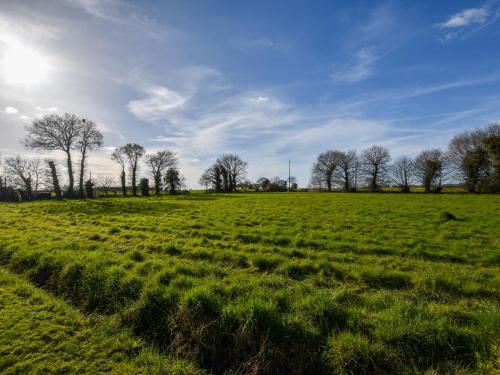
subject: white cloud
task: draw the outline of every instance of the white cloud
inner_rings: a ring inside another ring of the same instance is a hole
[[[10,114],[15,114],[19,112],[17,108],[11,106],[7,106],[4,111],[5,113]]]
[[[467,26],[471,24],[482,24],[486,22],[490,13],[486,8],[470,8],[462,11],[450,17],[446,22],[441,25],[441,28],[451,28],[462,27]]]
[[[144,121],[154,121],[164,119],[168,119],[168,116],[172,111],[181,107],[185,104],[188,98],[183,96],[176,92],[165,87],[159,86],[147,87],[144,91],[148,96],[143,99],[133,100],[128,103],[128,110],[138,118]]]
[[[374,73],[374,65],[380,57],[375,54],[372,49],[367,48],[363,48],[356,53],[354,57],[354,62],[349,67],[335,68],[330,77],[335,81],[349,83],[357,83],[373,75]]]
[[[25,120],[29,119],[28,116],[24,115],[21,115],[20,118],[21,120]]]
[[[441,41],[448,42],[460,37],[464,39],[470,35],[494,23],[500,16],[500,8],[492,5],[492,3],[486,3],[483,7],[473,8],[466,9],[449,17],[447,20],[437,25],[439,28],[442,34],[440,38]]]

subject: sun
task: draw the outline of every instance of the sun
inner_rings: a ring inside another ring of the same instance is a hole
[[[2,75],[5,82],[11,85],[29,87],[43,82],[47,77],[49,66],[46,58],[33,48],[26,46],[18,42],[10,43],[5,47],[3,55],[0,59],[0,63],[2,70]]]

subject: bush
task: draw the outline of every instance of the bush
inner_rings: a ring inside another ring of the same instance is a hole
[[[141,195],[144,196],[149,196],[149,189],[150,191],[149,184],[149,180],[146,178],[144,178],[140,180],[140,187]]]

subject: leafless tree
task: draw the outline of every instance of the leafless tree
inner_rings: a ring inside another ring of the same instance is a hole
[[[40,160],[36,158],[31,159],[25,158],[19,155],[13,156],[5,159],[5,165],[4,170],[10,181],[13,186],[22,191],[27,199],[32,199],[33,192],[37,192],[42,182],[43,172]]]
[[[381,146],[374,145],[364,151],[361,158],[361,164],[362,172],[367,178],[369,186],[371,191],[377,191],[387,175],[390,158],[389,150]]]
[[[416,176],[421,182],[424,188],[425,192],[438,192],[440,191],[445,174],[447,165],[447,161],[445,153],[439,149],[429,149],[421,152],[415,159],[415,172]]]
[[[76,144],[81,154],[80,168],[79,183],[79,192],[83,197],[84,187],[84,180],[85,164],[86,158],[88,151],[93,150],[102,146],[103,142],[103,136],[101,132],[93,121],[85,119],[81,119],[79,123],[79,134],[77,138]]]
[[[352,180],[357,177],[356,169],[358,162],[358,158],[355,150],[350,150],[346,152],[338,152],[338,167],[334,174],[336,178],[337,178],[341,181],[344,191],[352,191],[355,187],[356,183]]]
[[[329,192],[332,190],[333,179],[335,171],[339,165],[339,161],[341,152],[333,150],[329,150],[317,156],[317,160],[313,166],[312,171],[312,176],[311,181],[315,181],[315,183],[320,185],[325,184]]]
[[[242,160],[239,156],[232,154],[222,154],[217,160],[215,164],[220,170],[222,179],[223,187],[224,192],[234,192],[240,180],[245,177],[247,168],[247,163]]]
[[[120,180],[121,182],[122,192],[123,196],[127,196],[126,181],[126,171],[125,173],[126,165],[126,156],[122,147],[118,147],[120,148],[115,148],[111,155],[111,159],[116,162],[121,166]]]
[[[389,170],[389,174],[392,181],[394,183],[400,188],[402,192],[409,192],[415,176],[415,164],[413,160],[408,157],[404,156],[399,158],[390,166]]]
[[[115,182],[114,178],[110,176],[102,176],[98,177],[97,178],[97,184],[98,188],[102,190],[106,196],[107,196],[110,189],[114,186]]]
[[[155,194],[160,196],[160,189],[162,181],[162,177],[166,172],[168,168],[176,167],[177,163],[177,159],[175,154],[170,151],[167,150],[163,151],[159,151],[154,154],[146,156],[146,163],[149,167],[154,180],[155,188]]]
[[[24,145],[33,149],[50,150],[63,150],[66,154],[69,183],[67,193],[70,196],[74,195],[74,175],[71,155],[71,151],[75,146],[78,141],[80,133],[80,120],[76,115],[67,113],[63,115],[53,113],[33,121],[32,125],[27,127],[28,134],[23,141]]]
[[[136,178],[138,166],[139,159],[144,156],[145,151],[144,147],[138,144],[133,144],[129,143],[121,147],[123,154],[127,157],[128,161],[129,167],[131,174],[132,192],[133,196],[137,196],[137,187]]]
[[[207,191],[210,189],[216,192],[222,192],[222,174],[219,166],[215,164],[206,170],[202,175],[199,180],[199,184],[206,186]]]

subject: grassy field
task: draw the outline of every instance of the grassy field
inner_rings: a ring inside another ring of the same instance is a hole
[[[40,352],[34,360],[39,369],[58,364],[58,352],[51,345],[40,343],[32,349],[23,344],[24,337],[4,339],[20,332],[32,335],[57,334],[57,347],[67,347],[69,367],[101,371],[90,355],[81,353],[81,344],[91,349],[111,369],[115,353],[125,372],[133,373],[144,364],[143,372],[195,372],[197,367],[216,373],[350,374],[367,373],[495,373],[500,363],[500,196],[451,194],[434,195],[311,193],[253,193],[226,195],[195,194],[175,197],[98,199],[91,201],[40,202],[0,205],[0,266],[17,276],[0,274],[2,324],[0,354],[10,353],[0,364],[0,370],[32,361],[32,351]],[[47,323],[35,326],[26,305],[34,297],[45,306]],[[45,292],[21,284],[27,294],[17,292],[12,278],[25,279]],[[110,354],[103,335],[119,343]],[[74,335],[85,336],[75,343]]]

